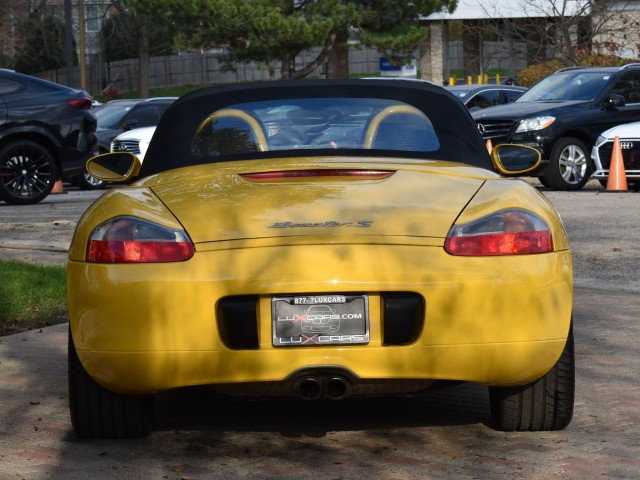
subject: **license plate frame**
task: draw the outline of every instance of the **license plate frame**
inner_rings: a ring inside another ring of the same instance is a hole
[[[320,295],[288,295],[276,296],[272,298],[272,328],[273,346],[278,347],[302,347],[358,345],[366,344],[370,342],[369,308],[368,296],[364,294],[324,294]]]

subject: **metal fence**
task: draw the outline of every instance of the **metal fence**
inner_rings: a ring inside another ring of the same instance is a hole
[[[253,81],[275,80],[280,78],[280,63],[268,64],[256,62],[238,63],[230,70],[220,60],[217,54],[203,53],[205,54],[184,54],[150,58],[149,71],[149,89],[166,88],[187,85],[203,85],[233,83]],[[87,65],[85,74],[87,91],[93,96],[110,89],[115,92],[125,92],[138,90],[139,64],[137,58],[127,60],[111,62],[100,68],[96,65]],[[375,49],[349,49],[350,74],[374,74],[379,71],[379,52]],[[62,84],[78,84],[77,80],[68,82],[66,69],[57,69],[37,76]],[[297,57],[296,62],[299,68],[314,59],[318,51],[310,50]],[[310,77],[326,78],[326,64],[315,70]],[[76,66],[74,73],[75,80],[79,78],[80,73]]]
[[[200,53],[154,57],[150,58],[149,73],[149,89],[167,88],[188,85],[206,85],[271,80],[280,79],[280,64],[276,63],[270,65],[258,62],[237,63],[232,70],[228,69],[215,53]],[[102,93],[107,89],[120,93],[138,90],[139,64],[137,58],[120,61],[110,62],[103,66],[95,65],[87,65],[85,74],[87,91],[94,96]],[[527,66],[525,45],[508,45],[497,42],[485,42],[483,49],[483,69],[500,68],[515,72]],[[380,54],[375,48],[349,48],[349,73],[359,75],[378,74],[380,70]],[[462,42],[453,41],[449,43],[447,65],[448,69],[463,70],[463,55]],[[80,72],[76,66],[73,80],[68,82],[66,69],[62,69],[45,72],[37,76],[62,84],[79,85]],[[318,52],[316,48],[297,56],[298,69],[313,60]],[[315,70],[310,77],[326,78],[326,64]],[[477,74],[484,73],[479,67]]]

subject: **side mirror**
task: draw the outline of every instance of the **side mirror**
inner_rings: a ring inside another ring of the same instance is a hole
[[[110,182],[123,183],[136,178],[140,171],[141,163],[139,159],[133,154],[129,152],[113,152],[96,156],[88,160],[86,166],[87,172],[97,179]]]
[[[123,127],[124,130],[127,131],[132,130],[138,128],[139,122],[138,120],[134,119],[127,119]]]
[[[619,94],[611,93],[605,101],[604,107],[608,110],[617,107],[622,107],[626,104],[624,96]]]
[[[506,144],[495,146],[491,153],[491,159],[494,166],[499,173],[506,176],[517,176],[533,172],[537,169],[542,160],[540,151],[532,147],[522,145]]]

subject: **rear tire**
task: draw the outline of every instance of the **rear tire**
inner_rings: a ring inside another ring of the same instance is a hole
[[[571,327],[569,333],[565,347],[559,359],[552,369],[540,379],[524,386],[489,389],[492,417],[496,428],[503,431],[532,431],[559,430],[568,426],[572,419],[574,402],[575,384],[574,351],[573,332]]]
[[[151,431],[151,423],[153,411],[154,395],[125,395],[112,392],[101,386],[91,378],[82,365],[77,354],[71,334],[69,331],[68,369],[70,414],[73,428],[77,435],[83,438],[131,438],[147,436]]]
[[[0,149],[0,199],[10,204],[18,205],[35,204],[47,197],[53,188],[56,178],[56,167],[55,162],[50,152],[40,144],[29,140],[10,142]]]

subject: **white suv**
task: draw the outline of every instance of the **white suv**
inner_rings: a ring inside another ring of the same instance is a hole
[[[636,189],[640,188],[640,122],[633,122],[611,128],[602,133],[597,139],[592,149],[591,156],[594,166],[594,172],[591,177],[597,179],[605,186],[608,178],[610,165],[615,137],[619,137],[620,144],[626,176],[630,188]]]
[[[136,155],[142,163],[152,137],[157,127],[153,126],[151,127],[147,127],[139,128],[127,131],[117,136],[111,143],[111,152],[123,151],[127,151]]]

